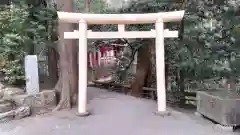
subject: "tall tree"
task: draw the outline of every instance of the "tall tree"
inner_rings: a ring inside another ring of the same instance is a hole
[[[131,89],[130,94],[137,97],[141,96],[142,91],[142,87],[150,84],[151,82],[150,78],[152,75],[152,71],[151,62],[152,52],[154,45],[154,44],[153,40],[143,40],[143,45],[139,48],[138,53],[137,60],[137,68],[135,78],[136,78],[133,82],[131,86]]]
[[[69,108],[74,104],[76,103],[77,89],[78,85],[77,80],[78,80],[77,71],[77,50],[78,50],[74,40],[64,40],[64,32],[68,31],[72,31],[74,30],[74,26],[72,24],[59,22],[58,26],[59,40],[58,49],[59,55],[60,73],[60,77],[57,84],[55,88],[57,91],[61,92],[60,100],[58,106],[54,109],[57,110],[64,108]],[[57,0],[56,2],[61,12],[62,11],[69,12],[73,12],[73,1],[71,0]]]
[[[155,51],[154,43],[153,39],[144,39],[146,40],[142,40],[141,45],[142,46],[138,48],[138,58],[137,69],[135,78],[136,78],[131,85],[131,87],[130,94],[134,96],[139,96],[142,92],[142,87],[145,86],[150,87],[153,82],[153,77],[155,74],[153,69],[155,64],[154,60],[150,60],[155,57]],[[149,1],[151,0],[147,0],[145,1],[132,1],[129,5],[129,6],[123,9],[122,9],[121,13],[151,13],[156,12],[173,10],[182,5],[181,1],[176,3],[168,2],[164,2],[160,0],[155,0]],[[145,30],[149,30],[154,28],[154,25],[133,25],[128,27],[130,29]]]

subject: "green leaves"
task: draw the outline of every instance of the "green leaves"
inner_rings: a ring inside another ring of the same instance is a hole
[[[226,0],[220,2],[216,1],[214,4],[213,1],[197,0],[186,1],[182,4],[169,1],[157,0],[133,1],[128,8],[122,9],[120,13],[147,13],[165,11],[179,10],[183,7],[186,12],[184,18],[184,31],[182,40],[174,39],[165,39],[166,57],[166,61],[171,69],[178,68],[176,69],[186,71],[185,79],[197,80],[201,80],[218,76],[219,78],[233,76],[239,76],[240,74],[235,70],[239,70],[237,63],[240,52],[240,15],[239,5],[239,1],[235,0],[228,1]],[[147,30],[152,29],[155,25],[129,25],[127,29],[130,30]],[[166,24],[166,28],[179,30],[181,25],[174,23],[176,24]]]
[[[4,59],[4,63],[0,68],[1,72],[5,73],[5,80],[11,84],[15,84],[24,80],[24,57],[29,54],[33,54],[34,47],[39,46],[45,46],[51,42],[52,44],[51,38],[56,24],[54,22],[56,19],[56,10],[54,9],[42,7],[41,6],[31,7],[23,3],[19,4],[21,5],[15,4],[11,5],[12,8],[9,7],[1,10],[0,15],[0,54]]]

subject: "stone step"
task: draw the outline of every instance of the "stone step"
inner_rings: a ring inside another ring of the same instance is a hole
[[[20,95],[25,94],[25,93],[24,89],[12,87],[8,87],[4,89],[3,88],[4,96],[4,97],[8,96],[8,97],[16,95]]]
[[[12,110],[13,108],[14,110],[14,104],[9,101],[4,100],[0,100],[0,113],[4,113]]]
[[[31,109],[32,114],[36,114],[40,113],[44,110],[51,110],[51,108],[56,106],[57,103],[56,98],[56,91],[52,90],[43,90],[43,91],[36,94],[28,95],[29,94],[19,95],[13,96],[12,98],[18,106],[29,106]]]
[[[52,109],[56,106],[56,91],[52,90],[43,90],[43,91],[36,94],[32,94],[30,95],[26,94],[18,95],[14,95],[10,97],[8,97],[9,99],[9,101],[4,100],[0,100],[0,123],[4,122],[8,122],[15,119],[20,119],[26,117],[30,115],[36,115],[46,113],[53,110]],[[13,101],[13,103],[10,102]]]
[[[0,123],[6,123],[14,119],[14,112],[12,109],[11,111],[5,112],[4,113],[0,113]]]
[[[4,96],[4,90],[2,89],[0,89],[0,98],[1,100]]]
[[[14,119],[21,119],[30,115],[31,113],[30,107],[26,106],[20,106],[22,107],[18,107],[17,109],[2,113],[0,113],[0,121],[1,123],[6,122],[8,122]]]

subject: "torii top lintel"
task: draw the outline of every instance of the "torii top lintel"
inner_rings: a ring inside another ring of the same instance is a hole
[[[184,15],[185,10],[183,10],[179,11],[163,12],[155,13],[135,14],[88,14],[82,13],[62,12],[57,12],[58,16],[60,22],[74,23],[78,23],[80,20],[84,20],[89,24],[145,24],[156,23],[157,20],[160,19],[164,22],[172,22],[181,21]]]

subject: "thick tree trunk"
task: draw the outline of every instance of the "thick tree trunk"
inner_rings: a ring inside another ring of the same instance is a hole
[[[151,87],[151,86],[153,82],[153,77],[152,66],[151,61],[148,68],[146,79],[145,77],[145,80],[144,87]]]
[[[58,27],[59,39],[59,43],[58,47],[60,68],[60,77],[57,84],[55,88],[57,91],[61,91],[61,93],[60,100],[58,105],[55,109],[54,111],[57,110],[64,108],[70,108],[76,101],[75,95],[77,95],[77,81],[78,79],[76,75],[78,74],[77,71],[77,47],[74,40],[64,40],[64,32],[69,31],[73,31],[73,25],[68,23],[59,23]],[[64,0],[57,0],[57,4],[62,11],[71,12],[73,11],[73,1],[69,0],[68,1]]]
[[[139,49],[138,54],[138,58],[137,56],[138,61],[137,66],[136,76],[134,81],[131,85],[130,95],[138,97],[141,96],[142,91],[142,87],[146,84],[145,83],[152,79],[145,79],[151,76],[150,73],[148,76],[149,71],[151,71],[151,59],[150,61],[151,56],[151,52],[153,45],[153,44],[152,40],[144,40],[145,44]]]
[[[58,80],[58,54],[54,48],[50,47],[49,47],[47,53],[48,63],[48,67],[49,77],[51,86],[52,88],[55,84],[56,86],[56,84]]]

